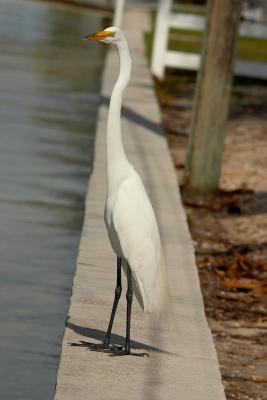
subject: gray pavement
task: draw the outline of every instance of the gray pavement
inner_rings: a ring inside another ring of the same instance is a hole
[[[78,344],[80,340],[97,342],[103,338],[110,314],[115,286],[116,260],[109,243],[103,220],[103,213],[106,191],[106,162],[105,139],[109,96],[118,73],[118,62],[116,54],[109,51],[104,71],[102,92],[104,101],[99,112],[95,146],[95,156],[93,173],[90,179],[86,201],[86,210],[68,319],[63,342],[56,391],[55,400],[83,400],[87,399],[106,400],[118,399],[169,400],[221,400],[225,399],[215,350],[205,316],[191,240],[177,185],[176,176],[160,123],[160,111],[154,94],[152,82],[144,56],[143,33],[148,27],[149,19],[144,9],[130,8],[125,12],[124,31],[128,39],[133,58],[133,77],[124,97],[123,124],[123,137],[128,157],[142,177],[156,213],[162,239],[167,267],[174,317],[178,325],[178,339],[174,348],[170,342],[166,330],[155,327],[150,316],[142,313],[136,301],[133,308],[132,335],[134,351],[147,351],[151,358],[142,358],[129,356],[112,358],[106,354],[91,352],[85,347],[71,347],[70,343]],[[113,342],[123,344],[126,306],[124,285],[124,295],[122,296],[114,326]]]

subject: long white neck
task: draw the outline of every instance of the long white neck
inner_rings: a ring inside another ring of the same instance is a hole
[[[116,47],[120,60],[120,72],[112,93],[110,103],[107,128],[107,161],[108,183],[108,188],[109,192],[115,190],[127,176],[127,173],[131,167],[124,150],[121,134],[121,109],[123,92],[130,79],[131,71],[131,60],[128,47],[126,40],[122,40]]]

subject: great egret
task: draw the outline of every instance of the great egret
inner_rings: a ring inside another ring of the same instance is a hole
[[[157,223],[154,212],[140,177],[134,168],[129,162],[125,153],[121,136],[121,114],[122,94],[130,79],[131,73],[131,60],[126,39],[122,31],[114,26],[100,32],[86,36],[85,39],[104,42],[115,47],[120,59],[120,69],[119,76],[112,92],[109,110],[107,128],[107,171],[108,181],[107,194],[104,217],[111,245],[117,257],[117,282],[114,301],[110,320],[103,344],[89,344],[92,350],[109,352],[113,355],[126,355],[131,354],[130,341],[130,326],[132,299],[134,293],[143,311],[148,312],[154,312],[159,315],[164,311],[167,295],[166,275],[161,242]],[[110,347],[110,339],[113,322],[122,289],[121,278],[121,266],[127,277],[127,310],[125,347]],[[146,353],[139,354],[133,353],[135,355],[146,355]]]

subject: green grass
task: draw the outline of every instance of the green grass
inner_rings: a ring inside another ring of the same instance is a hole
[[[200,53],[202,44],[202,33],[190,30],[175,29],[171,29],[170,31],[168,47],[170,50],[183,51],[185,52]],[[267,62],[267,40],[263,39],[259,39],[243,37],[239,39],[237,47],[237,53],[236,55],[237,59],[258,62]],[[155,23],[156,13],[154,10],[151,14],[152,30],[146,33],[145,36],[147,55],[149,63],[151,59],[152,47]]]
[[[206,7],[205,5],[201,5],[181,3],[180,0],[176,3],[177,2],[174,2],[173,7],[173,11],[176,12],[180,12],[189,14],[200,15],[205,15],[206,11]]]

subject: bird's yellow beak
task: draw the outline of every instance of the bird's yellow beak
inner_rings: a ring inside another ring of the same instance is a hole
[[[115,33],[111,31],[101,31],[99,32],[87,35],[84,38],[84,40],[91,40],[95,41],[100,40],[100,41],[106,39],[108,37],[114,36]]]

